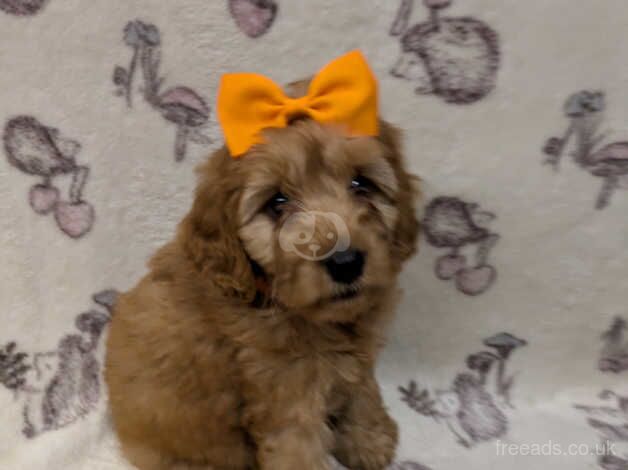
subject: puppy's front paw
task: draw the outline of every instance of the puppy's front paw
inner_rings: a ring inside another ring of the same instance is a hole
[[[396,423],[387,415],[383,415],[379,422],[375,426],[369,427],[356,423],[346,423],[339,431],[337,435],[337,447],[335,455],[338,460],[350,470],[385,470],[393,461],[398,440],[398,431]]]

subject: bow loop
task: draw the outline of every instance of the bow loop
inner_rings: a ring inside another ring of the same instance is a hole
[[[323,68],[312,80],[306,95],[299,98],[289,98],[278,85],[266,77],[255,74],[226,74],[221,81],[217,104],[218,118],[222,127],[227,147],[233,157],[238,157],[245,153],[254,145],[262,142],[261,131],[266,128],[287,126],[294,117],[307,116],[321,123],[339,124],[349,136],[378,135],[377,86],[375,78],[362,54],[357,49],[333,61]]]

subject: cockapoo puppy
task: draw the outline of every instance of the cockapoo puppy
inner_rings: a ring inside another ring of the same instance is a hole
[[[217,470],[329,470],[331,455],[351,470],[382,470],[393,460],[397,439],[397,426],[386,412],[374,375],[375,359],[383,343],[384,328],[393,314],[398,293],[396,280],[403,263],[414,251],[419,226],[415,216],[416,179],[404,169],[397,130],[381,120],[378,137],[346,137],[332,127],[301,117],[286,127],[264,130],[264,142],[235,160],[225,148],[217,151],[199,170],[200,181],[192,208],[180,224],[176,236],[153,256],[148,274],[117,302],[109,334],[106,371],[113,421],[125,456],[141,470],[208,469]],[[287,92],[292,97],[303,96],[307,81],[289,85]]]

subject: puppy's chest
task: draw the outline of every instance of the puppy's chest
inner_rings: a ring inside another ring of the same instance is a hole
[[[321,345],[312,345],[304,342],[284,351],[249,351],[249,358],[243,366],[246,381],[262,388],[275,389],[280,388],[298,390],[304,390],[325,396],[329,396],[336,393],[344,394],[361,381],[368,366],[361,360],[359,352],[345,346],[338,348]]]
[[[251,342],[240,343],[242,348],[238,356],[246,394],[259,392],[269,395],[308,395],[323,398],[327,403],[334,396],[338,397],[348,395],[363,379],[368,371],[370,360],[369,347],[371,342],[351,328],[334,326],[325,326],[321,327],[303,322],[295,322],[285,329],[274,328],[275,341],[269,342],[264,335],[257,335]]]
[[[342,414],[347,404],[356,390],[364,380],[367,373],[367,368],[366,364],[359,360],[358,356],[347,352],[323,354],[320,359],[319,368],[320,372],[317,377],[317,381],[313,383],[313,387],[324,397],[325,405],[329,419]]]
[[[303,365],[311,371],[312,379],[333,384],[334,388],[359,382],[362,376],[365,365],[362,360],[366,356],[363,345],[356,337],[352,328],[342,326],[325,331],[317,331],[303,337],[296,350],[296,361],[303,361]]]

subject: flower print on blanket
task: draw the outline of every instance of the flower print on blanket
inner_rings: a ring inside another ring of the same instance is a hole
[[[76,331],[63,336],[60,340],[56,349],[51,351],[31,352],[20,351],[15,340],[10,342],[0,349],[0,384],[14,393],[15,397],[22,405],[23,424],[22,433],[29,438],[33,438],[43,433],[68,426],[94,409],[101,395],[100,364],[95,354],[102,334],[108,323],[118,294],[113,290],[105,290],[94,295],[92,300],[102,308],[88,310],[75,318]]]
[[[9,163],[23,173],[41,178],[40,182],[32,186],[29,193],[29,204],[37,214],[46,215],[53,212],[58,227],[68,236],[78,239],[87,234],[93,226],[95,216],[93,206],[83,199],[83,193],[89,174],[89,167],[76,163],[76,157],[82,148],[79,142],[62,136],[58,129],[46,126],[33,116],[18,116],[11,119],[6,123],[3,134],[4,150]],[[64,176],[70,176],[71,182],[67,201],[63,198],[55,181]]]
[[[601,184],[595,203],[595,209],[603,209],[609,205],[614,194],[617,189],[628,189],[628,141],[617,141],[601,145],[605,138],[604,133],[600,131],[606,106],[604,93],[600,91],[589,91],[585,90],[572,94],[566,101],[563,108],[563,113],[568,122],[567,128],[561,136],[555,136],[548,139],[545,144],[543,150],[546,156],[544,163],[558,170],[560,161],[569,145],[573,140],[573,150],[570,154],[573,161],[580,167],[601,180]]]
[[[434,247],[448,249],[447,253],[441,256],[436,260],[434,270],[437,277],[442,280],[454,280],[457,289],[466,295],[475,296],[482,294],[492,286],[497,277],[496,268],[487,261],[491,251],[499,239],[499,235],[491,231],[489,227],[490,222],[496,218],[495,214],[481,209],[478,204],[464,201],[456,197],[443,196],[435,198],[427,205],[423,222],[423,227],[427,242]],[[463,248],[470,248],[474,251],[470,258],[461,253]]]
[[[416,82],[415,92],[422,95],[432,94],[451,104],[470,104],[479,101],[494,89],[500,61],[499,41],[497,33],[489,26],[482,21],[469,17],[445,17],[442,11],[452,5],[452,0],[422,0],[429,13],[429,20],[408,27],[409,22],[414,8],[415,0],[402,0],[390,32],[391,36],[400,36],[401,53],[390,73],[395,77]]]
[[[484,340],[484,345],[492,349],[480,351],[467,357],[466,362],[467,369],[457,374],[449,388],[432,392],[426,388],[421,388],[413,379],[406,387],[399,387],[402,401],[419,414],[445,424],[457,438],[457,442],[468,448],[480,443],[502,438],[507,432],[509,423],[506,411],[512,409],[511,396],[515,375],[506,373],[506,367],[509,359],[515,350],[526,345],[526,341],[508,333],[500,333]]]
[[[31,16],[39,12],[49,0],[0,0],[0,10],[6,13],[18,16]]]
[[[239,29],[251,38],[256,38],[266,33],[271,27],[275,20],[278,10],[278,4],[273,0],[229,0],[228,5],[229,11]]]
[[[175,86],[162,91],[165,79],[160,73],[161,59],[161,35],[159,29],[155,25],[136,20],[128,23],[124,29],[123,38],[125,44],[132,49],[132,56],[128,67],[116,66],[114,70],[113,81],[117,88],[116,95],[125,97],[128,107],[132,107],[133,103],[134,87],[136,76],[140,75],[141,83],[140,87],[144,100],[168,122],[174,124],[176,131],[174,149],[175,161],[181,161],[186,157],[188,142],[193,142],[202,145],[209,145],[213,140],[204,133],[209,122],[210,109],[207,103],[197,92],[186,86]]]

